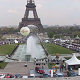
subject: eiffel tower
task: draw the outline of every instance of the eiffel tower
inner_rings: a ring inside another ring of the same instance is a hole
[[[37,26],[40,32],[43,32],[43,27],[41,23],[40,18],[38,18],[37,11],[36,10],[36,6],[34,0],[27,0],[26,10],[24,15],[24,19],[23,17],[22,20],[19,24],[19,28],[22,28],[24,25],[24,27],[30,25],[32,25]],[[29,18],[29,11],[32,11],[33,13],[34,18]]]

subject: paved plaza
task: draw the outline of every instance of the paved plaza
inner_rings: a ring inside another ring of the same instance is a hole
[[[30,70],[33,69],[35,70],[36,64],[35,66],[34,62],[9,62],[5,68],[4,69],[0,69],[0,73],[7,74],[5,73],[16,74],[26,75],[29,76],[30,74]],[[43,66],[46,68],[48,68],[48,66],[46,65]],[[25,64],[27,64],[27,67],[24,67]]]
[[[0,69],[0,73],[7,73],[16,74],[29,75],[29,70],[31,69],[35,69],[35,66],[33,62],[28,62],[30,63],[26,62],[12,62],[8,63],[8,65],[4,68],[6,69]],[[24,67],[25,64],[27,64],[27,67]]]

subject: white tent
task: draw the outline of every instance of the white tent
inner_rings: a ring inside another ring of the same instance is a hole
[[[68,65],[80,65],[80,60],[76,58],[77,57],[73,54],[72,58],[64,62]]]

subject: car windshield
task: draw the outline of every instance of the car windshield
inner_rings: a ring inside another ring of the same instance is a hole
[[[41,69],[38,70],[45,70],[43,69],[39,68]]]

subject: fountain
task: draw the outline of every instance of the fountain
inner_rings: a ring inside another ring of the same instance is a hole
[[[20,46],[18,48],[12,57],[12,59],[16,59],[20,61],[33,61],[34,58],[38,59],[45,58],[46,55],[45,54],[44,50],[40,44],[40,42],[38,38],[36,37],[38,36],[33,35],[29,36],[29,38],[27,40],[27,44],[18,45]],[[15,62],[13,60],[5,59],[5,62]]]
[[[40,59],[45,57],[44,50],[43,51],[41,44],[40,46],[40,42],[38,38],[34,35],[35,36],[30,36],[27,40],[27,54],[31,55],[31,59],[32,58]]]

